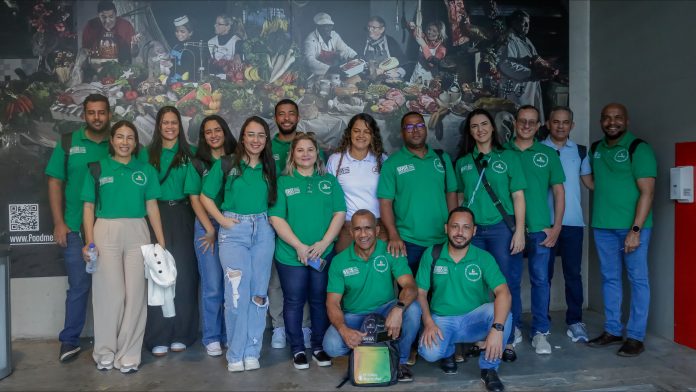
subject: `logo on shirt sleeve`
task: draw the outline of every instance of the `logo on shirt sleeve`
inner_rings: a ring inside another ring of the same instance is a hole
[[[619,163],[627,161],[629,158],[629,154],[627,150],[625,149],[620,149],[615,153],[614,158],[614,160]]]
[[[299,187],[292,187],[294,188],[289,188],[285,189],[285,194],[287,197],[295,195],[300,193],[300,191]]]
[[[326,180],[321,180],[318,185],[318,189],[323,193],[329,196],[332,192],[332,186],[331,182]]]
[[[141,171],[137,171],[132,174],[131,178],[132,180],[136,185],[143,186],[147,184],[147,176]]]
[[[348,267],[350,268],[343,269],[342,272],[344,277],[347,277],[357,275],[361,272],[360,271],[357,267]]]
[[[445,170],[441,160],[438,158],[434,158],[433,163],[436,170],[441,173],[444,173]]]
[[[533,163],[538,167],[542,168],[547,166],[548,164],[548,160],[549,160],[547,155],[543,153],[536,153],[533,157]]]
[[[465,276],[469,281],[474,282],[479,281],[481,278],[482,273],[480,267],[476,264],[472,263],[472,264],[467,265],[465,269]]]
[[[415,166],[412,164],[408,164],[400,166],[397,167],[397,171],[398,175],[401,175],[410,172],[415,171]]]
[[[387,259],[384,255],[378,255],[373,261],[373,266],[376,271],[382,273],[386,272],[389,268],[389,263]]]
[[[507,166],[505,162],[501,160],[495,160],[491,165],[493,171],[497,173],[502,174],[506,172],[507,170]]]

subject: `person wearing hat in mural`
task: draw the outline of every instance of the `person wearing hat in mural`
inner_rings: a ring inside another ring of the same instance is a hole
[[[175,33],[177,42],[173,47],[170,53],[174,63],[175,79],[180,80],[199,80],[199,72],[201,68],[207,69],[209,58],[209,52],[207,48],[200,49],[200,45],[193,40],[194,28],[188,16],[185,15],[174,19]]]
[[[330,15],[323,12],[319,12],[314,16],[313,20],[316,26],[315,30],[307,36],[304,42],[305,61],[314,75],[321,76],[325,75],[330,68],[338,66],[342,62],[355,58],[358,54],[343,41],[339,34],[333,31],[334,25]]]

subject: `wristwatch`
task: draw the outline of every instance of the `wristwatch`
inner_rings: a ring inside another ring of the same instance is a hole
[[[398,301],[395,306],[395,307],[400,308],[403,310],[404,308],[405,310],[406,305],[402,301]]]
[[[631,231],[635,233],[639,233],[641,229],[639,226],[635,225],[631,228]]]
[[[504,331],[504,325],[500,323],[493,323],[491,328],[501,332]]]

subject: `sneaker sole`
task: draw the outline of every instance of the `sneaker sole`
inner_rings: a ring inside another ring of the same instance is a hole
[[[309,368],[310,367],[309,364],[298,365],[298,364],[293,363],[294,368],[300,370],[304,370]]]
[[[81,350],[81,346],[76,348],[70,351],[64,353],[60,355],[59,360],[61,362],[66,362],[74,358],[78,355]]]
[[[286,347],[286,346],[285,342],[284,344],[279,344],[271,343],[271,347],[275,349],[282,349]]]
[[[103,364],[97,364],[97,370],[104,371],[112,370],[113,369],[113,365],[114,364],[110,363],[105,365]]]
[[[320,361],[315,358],[313,358],[313,361],[320,367],[327,367],[332,366],[332,361]]]
[[[572,334],[570,330],[567,330],[566,335],[570,338],[572,342],[576,343],[579,341],[583,341],[581,342],[586,343],[590,340],[586,337],[582,337],[584,336],[577,337]]]
[[[414,381],[413,378],[410,378],[406,379],[398,379],[398,382],[412,382]]]
[[[252,371],[255,370],[260,369],[260,364],[255,364],[251,366],[247,366],[245,363],[244,368],[244,370],[248,371]]]
[[[245,369],[243,365],[240,367],[239,368],[231,367],[230,368],[229,364],[227,368],[228,372],[243,372]]]
[[[218,351],[208,351],[207,349],[207,354],[212,357],[217,357],[222,355],[223,354],[222,350]]]

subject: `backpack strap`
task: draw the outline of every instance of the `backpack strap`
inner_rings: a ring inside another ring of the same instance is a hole
[[[601,140],[601,139],[592,143],[590,149],[591,157],[593,157]]]
[[[206,165],[200,158],[195,158],[195,157],[191,159],[191,163],[198,174],[201,178],[204,176],[205,172],[209,169]]]
[[[99,201],[99,192],[100,184],[99,180],[101,175],[101,165],[99,161],[95,161],[97,162],[92,162],[88,163],[89,171],[94,180],[95,207],[95,211],[97,210],[97,206]]]
[[[643,139],[637,138],[635,138],[630,144],[628,149],[630,162],[631,161],[632,162],[633,155],[637,148],[641,143],[646,143]]]
[[[228,176],[229,176],[229,172],[233,169],[233,161],[232,156],[228,155],[220,158],[221,160],[221,168],[223,175],[223,183],[222,188],[225,189]],[[234,181],[239,175],[236,175],[233,180]]]
[[[501,216],[503,220],[510,230],[514,233],[516,229],[516,224],[515,219],[510,216],[504,208],[501,201],[495,193],[487,179],[485,175],[484,169],[482,161],[482,154],[478,154],[480,155],[474,159],[474,163],[481,178],[481,182],[493,203]],[[558,150],[556,151],[560,154]]]
[[[446,164],[443,157],[444,151],[441,149],[434,149],[433,151],[437,154],[440,160],[443,167],[444,173],[444,188],[446,194],[447,192],[447,175]]]
[[[61,135],[61,147],[64,152],[64,182],[67,183],[68,175],[68,163],[70,154],[70,150],[72,146],[72,140],[73,132],[68,132],[70,133],[65,133]]]
[[[434,273],[435,265],[438,259],[440,258],[441,252],[443,248],[443,244],[438,243],[432,246],[431,253],[432,262],[430,270],[430,288],[428,291],[428,303],[430,303],[432,296],[434,281],[434,277],[433,279]]]
[[[587,156],[587,146],[579,144],[577,144],[578,154],[580,158],[581,163]]]

